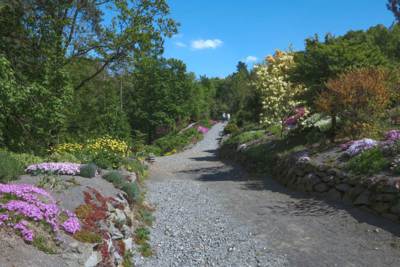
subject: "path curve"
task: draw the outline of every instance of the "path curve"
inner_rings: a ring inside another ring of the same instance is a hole
[[[155,251],[155,256],[145,259],[136,256],[137,266],[301,266],[400,266],[400,225],[343,204],[315,199],[287,190],[269,178],[262,181],[251,179],[239,166],[232,166],[220,161],[217,156],[218,140],[224,125],[218,124],[208,132],[203,140],[191,149],[175,155],[158,158],[151,168],[148,183],[148,193],[149,201],[156,205],[156,221],[151,232],[151,242]]]

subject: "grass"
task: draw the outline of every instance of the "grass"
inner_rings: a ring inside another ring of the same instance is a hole
[[[135,242],[138,244],[143,244],[150,239],[149,234],[150,236],[150,232],[147,228],[143,227],[140,227],[135,230]]]
[[[74,234],[74,238],[79,241],[85,243],[93,243],[91,244],[101,243],[103,240],[101,236],[101,235],[98,234],[88,230],[82,230]]]
[[[225,143],[228,144],[241,144],[245,143],[262,138],[265,134],[265,131],[263,130],[257,130],[255,131],[249,131],[243,132],[239,134],[233,136],[227,140],[226,141]]]
[[[153,253],[150,245],[146,242],[142,244],[138,249],[142,256],[145,257],[149,257],[153,255]]]
[[[20,161],[13,157],[11,153],[6,151],[0,151],[0,182],[9,182],[9,181],[17,179],[19,175],[23,174],[24,172],[24,164]]]
[[[384,156],[382,152],[379,149],[375,148],[373,149],[367,150],[351,159],[349,161],[347,165],[348,169],[357,174],[366,174],[370,175],[378,173],[388,167],[390,163]]]

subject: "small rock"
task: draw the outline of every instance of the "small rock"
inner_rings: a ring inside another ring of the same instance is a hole
[[[109,212],[114,212],[115,210],[114,206],[111,204],[111,203],[107,202],[106,201],[107,209]]]
[[[109,233],[111,234],[111,238],[114,240],[117,239],[121,239],[125,236],[114,226],[115,225],[111,223],[109,227]]]
[[[101,257],[98,252],[94,251],[91,255],[86,261],[84,266],[87,267],[96,267],[99,262],[100,264],[101,258]]]
[[[349,189],[352,189],[350,188],[352,187],[347,184],[340,184],[335,187],[338,191],[345,192],[349,191]]]
[[[116,222],[123,224],[126,222],[126,218],[127,219],[125,214],[124,211],[120,210],[121,209],[116,209],[114,214]]]
[[[133,249],[133,240],[132,238],[128,238],[123,240],[126,250],[128,250],[128,251]]]
[[[368,205],[369,203],[369,199],[370,193],[369,191],[365,191],[359,195],[355,200],[353,203],[355,205]]]
[[[315,191],[321,193],[328,191],[330,187],[324,183],[322,183],[315,185],[314,188]]]
[[[332,200],[340,200],[342,197],[341,193],[335,189],[333,188],[329,190],[327,194],[327,197]]]

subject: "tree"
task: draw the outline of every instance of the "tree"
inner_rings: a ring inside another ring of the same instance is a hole
[[[388,0],[387,7],[394,15],[397,21],[400,21],[400,0]]]
[[[305,84],[309,89],[304,97],[310,107],[313,107],[314,100],[318,97],[318,94],[324,91],[326,82],[330,79],[334,79],[339,75],[349,69],[354,68],[385,66],[389,65],[388,57],[382,52],[379,46],[375,43],[375,39],[361,31],[357,32],[350,32],[341,37],[334,37],[327,35],[323,43],[317,37],[306,40],[306,46],[305,51],[299,52],[295,54],[296,67],[292,71],[290,76],[292,81]]]
[[[385,109],[389,103],[390,97],[390,93],[387,86],[388,74],[384,69],[373,69],[363,68],[349,71],[338,76],[337,78],[329,80],[326,85],[327,89],[320,94],[316,102],[318,109],[332,117],[332,140],[335,137],[336,129],[335,119],[338,115],[344,123],[345,133],[349,134],[354,138],[358,137],[365,133],[370,134],[383,114]]]
[[[24,74],[41,77],[42,64],[51,57],[55,60],[57,69],[81,57],[94,57],[100,63],[93,72],[87,74],[74,88],[80,89],[84,84],[95,77],[100,73],[110,67],[128,63],[135,59],[144,55],[159,55],[163,48],[163,40],[165,36],[170,36],[176,32],[177,25],[169,16],[169,8],[165,0],[102,0],[46,1],[34,0],[30,1],[16,0],[5,0],[5,5],[0,11],[0,44],[0,52],[4,53],[14,66],[21,66]],[[104,15],[107,9],[107,16]]]
[[[263,106],[263,111],[261,115],[261,123],[267,126],[279,123],[278,124],[282,127],[281,136],[283,132],[285,119],[292,113],[295,107],[299,105],[298,96],[305,91],[305,87],[301,85],[293,83],[289,80],[289,72],[295,65],[293,53],[277,51],[273,56],[268,56],[265,63],[255,67],[255,71],[256,77],[254,83],[256,88],[260,91]]]

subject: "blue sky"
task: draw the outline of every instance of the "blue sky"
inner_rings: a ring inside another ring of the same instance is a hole
[[[223,77],[233,72],[238,61],[248,60],[249,65],[260,60],[277,49],[286,49],[291,44],[296,51],[304,48],[304,38],[312,36],[316,33],[322,36],[329,32],[335,35],[340,35],[350,30],[366,29],[377,24],[391,25],[394,20],[392,15],[386,8],[386,0],[336,0],[332,1],[322,0],[245,0],[168,0],[173,18],[182,24],[178,35],[166,41],[164,57],[174,57],[182,60],[188,65],[188,70],[200,75]]]

